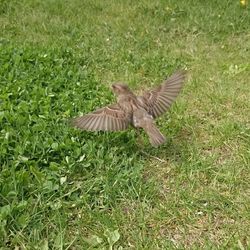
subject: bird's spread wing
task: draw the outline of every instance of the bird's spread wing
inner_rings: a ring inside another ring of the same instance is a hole
[[[92,131],[119,131],[127,129],[129,127],[130,121],[129,116],[122,110],[120,108],[118,104],[112,104],[114,105],[110,105],[103,108],[98,109],[92,113],[77,117],[71,120],[71,125],[78,128],[85,130]]]
[[[182,88],[186,73],[185,71],[179,71],[175,73],[161,84],[161,85],[154,89],[150,91],[145,92],[142,97],[141,100],[148,109],[148,111],[154,118],[158,117],[167,111],[176,98]]]

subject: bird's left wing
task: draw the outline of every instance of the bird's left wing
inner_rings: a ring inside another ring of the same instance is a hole
[[[184,71],[178,71],[161,84],[161,85],[150,91],[146,91],[139,99],[143,106],[145,106],[147,110],[154,118],[158,117],[167,111],[176,98],[182,88],[185,78],[186,72]]]
[[[71,125],[78,128],[85,130],[92,131],[119,131],[124,130],[128,128],[130,123],[130,117],[120,108],[118,104],[113,104],[97,110],[91,113],[78,117],[72,119],[71,121]]]

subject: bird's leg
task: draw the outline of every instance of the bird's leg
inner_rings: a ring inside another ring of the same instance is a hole
[[[140,129],[139,128],[135,128],[136,134],[136,141],[140,146],[144,146],[144,142],[141,132],[140,134]]]

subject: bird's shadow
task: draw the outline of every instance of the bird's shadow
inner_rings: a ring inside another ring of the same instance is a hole
[[[145,143],[144,147],[140,148],[139,151],[142,158],[142,159],[147,160],[155,160],[162,163],[166,163],[170,160],[175,162],[179,162],[181,158],[182,154],[182,145],[180,144],[172,138],[167,138],[167,141],[162,145],[157,148],[152,147],[149,143]]]
[[[170,136],[166,138],[166,142],[159,147],[155,148],[151,145],[146,135],[144,134],[140,134],[140,138],[138,138],[138,133],[134,130],[127,131],[115,133],[96,132],[95,134],[91,133],[77,133],[79,138],[86,141],[95,141],[94,144],[95,150],[97,150],[101,147],[105,147],[105,152],[109,153],[111,149],[111,151],[119,157],[123,156],[126,157],[135,157],[139,160],[145,161],[149,161],[155,160],[159,162],[166,163],[170,161],[172,162],[181,163],[183,157],[188,157],[185,152],[186,152],[186,144],[192,141],[192,135],[186,131],[184,128],[183,131],[178,131],[178,133]]]
[[[159,162],[165,163],[169,161],[176,162],[180,162],[183,155],[183,148],[185,143],[181,142],[186,139],[188,142],[191,138],[184,138],[180,135],[176,135],[176,137],[168,137],[165,143],[159,147],[155,148],[150,144],[148,139],[144,136],[141,137],[139,141],[137,136],[138,136],[135,132],[131,134],[124,133],[116,137],[112,137],[112,145],[122,145],[124,154],[126,155],[137,154],[141,160],[149,161],[147,160],[155,160]]]

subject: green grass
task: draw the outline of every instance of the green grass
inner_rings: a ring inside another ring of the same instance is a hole
[[[0,249],[122,249],[181,249],[185,248],[200,249],[250,249],[249,229],[250,225],[250,79],[250,23],[249,8],[242,8],[237,0],[209,1],[137,1],[24,0],[0,1]],[[117,81],[127,82],[134,90],[145,89],[159,83],[168,75],[180,68],[188,68],[189,76],[183,91],[169,113],[158,120],[158,125],[167,138],[167,143],[158,149],[151,148],[145,135],[145,145],[142,149],[136,142],[136,136],[133,130],[114,133],[90,133],[70,128],[67,123],[68,119],[81,113],[86,113],[115,100],[109,88],[110,83]]]

